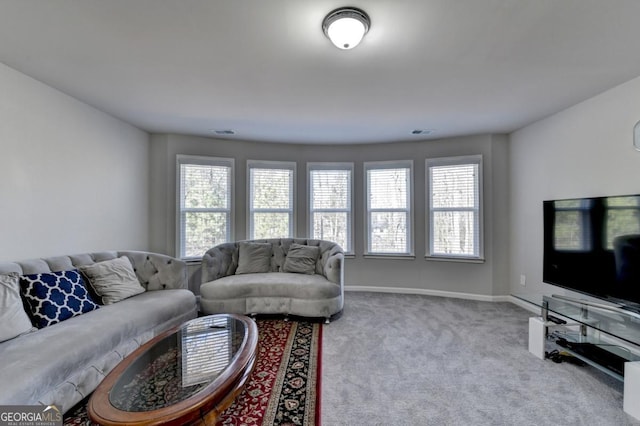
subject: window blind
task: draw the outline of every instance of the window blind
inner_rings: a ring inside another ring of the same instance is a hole
[[[349,170],[312,170],[310,173],[312,195],[312,205],[314,210],[325,209],[338,209],[343,210],[349,208],[351,193],[351,187],[350,182],[351,178],[351,174]]]
[[[218,244],[229,241],[231,232],[232,178],[233,160],[196,157],[180,156],[178,160],[179,166],[179,220],[178,250],[180,258],[196,258],[202,256],[206,250]]]
[[[251,200],[253,209],[289,209],[292,203],[291,196],[291,190],[292,170],[272,169],[263,169],[251,168],[251,192],[252,196]]]
[[[321,239],[337,242],[346,252],[351,252],[351,240],[352,214],[351,210],[352,166],[350,165],[343,169],[325,169],[322,164],[309,165],[310,225],[312,238]]]
[[[481,238],[480,215],[481,208],[480,177],[480,157],[451,158],[427,160],[428,177],[429,231],[429,241],[430,255],[439,256],[465,257],[476,258],[481,256]]]
[[[394,168],[392,169],[372,169],[368,171],[369,190],[369,204],[371,209],[383,209],[392,208],[407,209],[408,194],[407,191],[409,179],[409,168]]]
[[[390,163],[365,163],[367,195],[367,252],[371,254],[410,254],[412,250],[411,245],[411,174],[411,161]]]
[[[432,197],[432,204],[435,209],[441,208],[448,209],[468,208],[475,209],[477,205],[478,193],[478,188],[476,183],[477,169],[477,165],[473,164],[465,165],[431,167]]]
[[[293,236],[293,217],[295,201],[294,181],[295,173],[295,163],[253,163],[249,162],[249,195],[250,201],[249,206],[250,212],[249,219],[250,239],[285,238]]]

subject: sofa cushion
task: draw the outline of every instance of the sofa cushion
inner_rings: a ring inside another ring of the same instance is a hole
[[[292,243],[286,257],[283,267],[283,272],[298,273],[313,275],[316,269],[316,264],[319,254],[319,246],[314,246],[295,244]]]
[[[272,243],[238,242],[239,251],[238,267],[235,274],[245,274],[269,272],[271,269]]]
[[[29,307],[32,321],[36,327],[43,328],[96,309],[98,305],[89,298],[84,282],[78,271],[74,270],[46,273],[25,275],[20,277],[21,292]]]
[[[200,289],[202,297],[206,299],[218,299],[250,297],[284,297],[304,299],[324,299],[336,297],[342,295],[340,286],[327,280],[324,276],[279,272],[262,273],[228,276],[203,284]]]
[[[102,303],[106,305],[115,303],[127,298],[144,292],[145,290],[141,285],[134,271],[130,261],[127,257],[123,256],[118,258],[80,267],[80,271],[87,277],[92,288],[102,299]]]
[[[22,300],[20,296],[19,278],[19,274],[14,273],[4,275],[0,275],[0,342],[6,341],[24,333],[31,331],[33,327],[29,318],[24,309]]]
[[[11,383],[11,386],[0,386],[0,404],[31,404],[59,402],[49,396],[58,392],[67,383],[85,396],[93,390],[88,384],[74,379],[79,373],[96,375],[96,380],[102,379],[115,365],[115,361],[105,364],[105,357],[117,350],[118,361],[153,336],[196,316],[196,302],[194,294],[190,290],[179,289],[147,292],[68,320],[59,326],[49,327],[15,338],[0,345],[0,360],[10,368],[0,369],[0,383]]]

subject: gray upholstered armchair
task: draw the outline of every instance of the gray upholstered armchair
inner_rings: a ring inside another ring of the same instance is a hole
[[[305,239],[263,239],[221,244],[208,250],[203,257],[200,290],[202,311],[207,314],[220,313],[259,314],[279,314],[325,318],[328,323],[330,318],[342,311],[344,302],[344,290],[343,251],[339,245],[329,241]]]

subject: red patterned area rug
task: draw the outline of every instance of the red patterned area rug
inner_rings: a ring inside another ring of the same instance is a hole
[[[308,426],[320,425],[320,389],[322,341],[322,324],[279,320],[257,320],[259,333],[258,352],[255,368],[243,391],[236,400],[219,418],[217,426],[297,425]],[[96,425],[88,419],[85,400],[67,413],[64,420],[64,425]]]

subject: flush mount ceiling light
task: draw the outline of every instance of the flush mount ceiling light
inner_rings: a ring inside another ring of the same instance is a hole
[[[370,21],[368,15],[363,11],[359,9],[350,7],[343,7],[330,12],[323,21],[322,27],[325,34],[337,48],[345,50],[351,49],[357,46],[368,31],[370,26]]]

